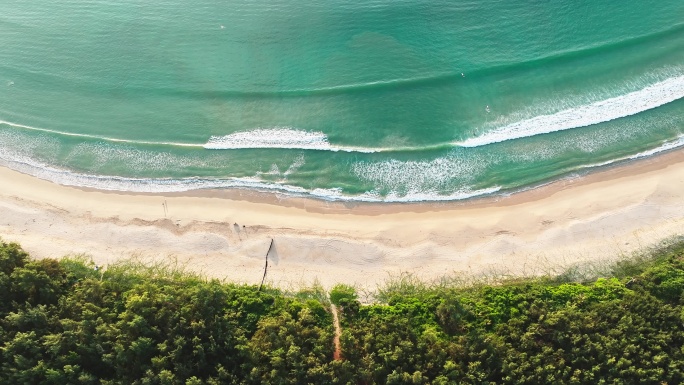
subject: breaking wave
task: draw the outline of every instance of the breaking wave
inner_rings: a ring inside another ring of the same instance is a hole
[[[624,161],[634,160],[649,157],[655,155],[659,153],[665,152],[677,149],[684,146],[684,134],[672,141],[665,142],[659,146],[655,148],[637,153],[632,155],[621,157],[609,160],[604,162],[585,165],[581,166],[581,168],[592,168],[605,166]]]
[[[254,130],[238,132],[223,136],[212,136],[209,140],[203,147],[206,149],[218,150],[235,149],[247,149],[268,148],[291,149],[334,151],[357,152],[370,153],[382,151],[383,149],[366,148],[358,147],[343,147],[333,146],[329,143],[327,135],[321,132],[299,130],[288,127],[277,127],[273,128],[259,128]]]
[[[181,178],[177,179],[157,178],[133,178],[116,176],[84,174],[54,167],[34,160],[26,156],[0,151],[0,165],[45,180],[62,185],[112,191],[143,193],[155,193],[184,192],[193,190],[212,189],[224,189],[231,188],[283,194],[287,196],[309,197],[332,201],[365,202],[412,202],[435,201],[450,201],[461,200],[494,193],[499,191],[499,187],[476,190],[463,189],[447,195],[428,192],[413,192],[406,194],[390,193],[384,196],[374,190],[358,195],[345,195],[338,189],[315,189],[311,191],[301,187],[285,184],[262,181],[257,177],[233,178],[220,179],[216,178]]]
[[[593,125],[637,114],[672,102],[684,97],[684,76],[678,76],[661,81],[634,92],[588,104],[560,111],[554,114],[538,116],[513,123],[497,128],[478,137],[470,138],[454,144],[464,147],[475,147],[527,137]]]

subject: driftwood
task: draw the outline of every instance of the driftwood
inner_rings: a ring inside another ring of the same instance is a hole
[[[265,263],[264,272],[260,286],[258,290],[259,291],[261,291],[262,288],[264,283],[267,272],[268,264],[268,256],[270,253],[273,247],[274,243],[274,239],[272,237],[271,242],[265,257]]]

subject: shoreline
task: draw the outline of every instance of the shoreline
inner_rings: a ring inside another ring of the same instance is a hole
[[[333,202],[243,190],[198,190],[175,193],[128,193],[64,186],[0,167],[0,236],[6,241],[17,241],[36,258],[86,253],[100,266],[137,255],[146,260],[174,260],[210,277],[257,284],[263,274],[264,257],[271,239],[275,239],[275,250],[270,257],[267,281],[279,287],[309,285],[316,280],[328,288],[338,282],[371,289],[390,277],[409,272],[422,279],[432,280],[447,276],[511,276],[552,274],[578,263],[601,263],[649,246],[680,232],[684,223],[684,151],[677,150],[601,169],[577,178],[557,180],[546,185],[507,196],[486,196],[463,201],[406,203]]]

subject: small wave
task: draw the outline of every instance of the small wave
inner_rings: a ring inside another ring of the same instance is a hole
[[[662,43],[664,40],[672,37],[677,38],[677,34],[684,32],[684,23],[679,23],[658,31],[653,32],[643,35],[630,37],[622,40],[599,41],[590,45],[554,52],[550,52],[545,55],[521,61],[506,63],[494,64],[490,66],[472,70],[469,75],[475,77],[482,77],[494,74],[509,73],[513,71],[534,68],[542,66],[546,66],[579,58],[593,56],[598,54],[610,52],[614,53],[626,47],[636,47],[641,44],[650,44],[653,42],[658,42]]]
[[[666,142],[655,148],[637,153],[632,155],[621,157],[598,163],[595,163],[581,166],[581,168],[592,168],[601,167],[624,161],[633,160],[649,157],[655,155],[659,153],[665,152],[679,148],[684,146],[684,134],[675,140]]]
[[[158,94],[178,96],[202,100],[208,99],[250,98],[281,98],[285,97],[300,98],[333,95],[340,95],[358,92],[377,91],[397,89],[409,87],[418,87],[443,84],[447,82],[462,79],[461,71],[450,71],[424,76],[379,80],[373,81],[307,88],[281,89],[270,85],[261,90],[241,90],[237,89],[215,90],[202,90],[149,87],[128,87],[139,94]],[[257,89],[260,85],[251,85]]]
[[[653,84],[642,89],[619,96],[568,109],[549,115],[543,115],[509,124],[486,133],[480,136],[453,144],[464,147],[476,147],[516,139],[593,125],[637,114],[672,102],[684,97],[684,76],[678,76]]]
[[[202,145],[200,144],[173,142],[142,141],[117,138],[88,134],[74,133],[50,129],[37,127],[1,120],[0,121],[0,125],[5,125],[17,128],[40,132],[72,137],[78,137],[87,139],[91,139],[109,142],[134,144],[155,145],[179,146],[182,147],[202,147]]]
[[[481,189],[477,190],[465,189],[460,190],[447,195],[441,195],[437,193],[425,192],[411,192],[403,195],[399,195],[392,193],[388,194],[385,198],[380,201],[385,202],[412,202],[445,201],[456,201],[469,199],[481,196],[490,195],[496,193],[501,190],[501,186],[497,186],[489,188]]]
[[[464,200],[481,196],[490,195],[500,191],[501,187],[497,186],[495,187],[476,190],[472,190],[467,188],[445,195],[435,192],[409,192],[405,194],[400,194],[392,192],[383,197],[378,192],[372,191],[356,196],[346,196],[338,189],[314,189],[308,195],[318,198],[331,201],[347,201],[358,202],[381,203],[406,203],[429,202],[443,202]]]
[[[647,157],[654,155],[658,153],[664,152],[678,148],[684,146],[684,136],[680,136],[674,141],[664,143],[660,146],[653,149],[641,152],[628,157],[628,159],[637,159]]]

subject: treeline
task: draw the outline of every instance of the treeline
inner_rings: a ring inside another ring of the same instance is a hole
[[[339,285],[328,295],[320,287],[293,294],[251,286],[228,284],[187,274],[119,264],[102,271],[83,259],[33,260],[16,244],[0,243],[0,384],[460,384],[637,384],[676,384],[684,382],[684,244],[672,245],[649,258],[616,263],[611,276],[588,283],[563,282],[559,279],[522,280],[494,286],[426,286],[408,279],[379,290],[377,304],[361,305],[353,288]],[[340,307],[342,360],[334,360],[334,330],[329,298]]]

